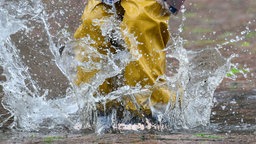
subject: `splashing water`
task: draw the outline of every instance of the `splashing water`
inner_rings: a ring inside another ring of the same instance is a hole
[[[78,41],[73,40],[71,32],[68,32],[68,26],[61,27],[57,31],[52,28],[51,20],[59,15],[65,15],[65,11],[61,10],[57,10],[52,12],[47,11],[46,5],[38,0],[33,0],[29,2],[15,2],[0,1],[0,7],[1,22],[0,25],[0,45],[1,49],[0,54],[0,63],[3,68],[6,81],[1,81],[1,85],[3,86],[4,96],[2,103],[3,107],[10,112],[11,116],[0,123],[1,127],[9,118],[14,117],[14,121],[10,127],[22,130],[33,131],[37,131],[43,129],[59,129],[67,128],[73,130],[77,130],[96,127],[99,132],[107,125],[111,125],[117,128],[123,127],[121,122],[131,121],[131,116],[128,111],[125,111],[122,120],[118,120],[121,124],[116,124],[114,119],[117,119],[115,110],[108,116],[101,118],[97,118],[96,103],[104,103],[111,100],[117,99],[121,100],[122,95],[130,95],[151,92],[146,88],[142,88],[138,85],[134,87],[127,86],[123,86],[104,97],[93,97],[97,91],[97,87],[103,83],[105,79],[119,75],[128,63],[139,58],[141,54],[137,51],[128,52],[125,48],[114,54],[109,53],[105,55],[100,54],[92,47],[88,45],[93,42],[89,36]],[[157,123],[151,123],[155,128],[158,122],[162,124],[164,128],[169,130],[176,129],[184,129],[194,128],[200,126],[207,126],[210,121],[210,117],[214,92],[232,66],[231,60],[234,56],[228,58],[224,58],[219,51],[224,45],[242,40],[243,36],[231,40],[219,45],[214,48],[206,48],[200,51],[188,51],[182,47],[184,41],[179,35],[172,38],[172,44],[166,48],[168,62],[167,65],[167,74],[161,77],[167,80],[168,87],[177,97],[175,103],[164,106],[155,106],[150,108],[153,116],[157,118]],[[29,48],[45,55],[51,55],[49,63],[53,63],[66,77],[69,84],[65,91],[65,95],[53,95],[54,99],[49,98],[51,91],[48,89],[40,86],[38,81],[34,78],[29,65],[21,55],[22,48],[18,47],[14,41],[13,36],[18,35],[22,35],[21,41],[26,39],[22,37],[31,37],[33,33],[39,27],[44,30],[44,34],[40,35],[37,30],[37,36],[33,38],[35,44],[40,41],[45,42],[50,52],[44,52],[36,46]],[[89,69],[98,69],[99,71],[95,77],[94,81],[78,86],[74,84],[77,66],[82,66]],[[115,29],[115,34],[111,37],[117,41],[121,41],[121,35],[120,28],[117,21],[113,17],[107,20],[95,20],[94,24],[100,23],[104,23],[102,27],[102,35],[106,35],[110,37],[110,33]],[[84,54],[90,55],[88,63],[81,63],[74,55],[78,55],[76,49],[80,47],[84,48]],[[133,34],[125,34],[133,40],[134,47],[139,44]],[[59,52],[59,45],[65,43],[64,51]],[[248,28],[240,34],[244,35],[250,31]],[[183,30],[183,22],[179,29],[180,34]],[[101,60],[98,63],[92,60],[96,58]],[[151,128],[149,122],[147,122],[147,126]],[[178,61],[178,65],[173,63]],[[183,15],[183,21],[186,19]],[[183,8],[182,13],[186,10]]]
[[[65,98],[56,100],[47,100],[48,91],[46,90],[42,93],[36,81],[32,79],[29,69],[24,63],[19,55],[20,50],[16,48],[10,37],[13,34],[17,33],[18,31],[22,31],[28,35],[29,31],[36,27],[27,27],[33,22],[38,21],[42,23],[48,35],[49,47],[53,55],[57,58],[57,53],[56,48],[53,44],[52,37],[49,32],[49,28],[46,19],[47,15],[41,2],[39,1],[33,1],[29,3],[17,2],[6,2],[4,0],[1,4],[1,15],[2,13],[1,21],[2,23],[0,29],[5,30],[1,38],[1,66],[3,67],[6,78],[6,82],[2,82],[4,92],[6,93],[2,103],[5,109],[7,109],[14,117],[14,123],[10,126],[13,127],[28,130],[37,130],[46,127],[50,129],[61,124],[72,125],[77,121],[79,121],[79,116],[76,115],[79,108],[79,103],[77,99],[71,98],[67,89],[67,95]],[[26,18],[27,15],[30,19]]]

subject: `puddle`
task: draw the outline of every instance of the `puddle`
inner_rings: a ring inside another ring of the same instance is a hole
[[[4,140],[9,139],[24,140],[25,135],[13,132],[4,132],[6,127],[18,131],[39,131],[38,137],[57,129],[62,138],[68,133],[78,139],[83,133],[88,134],[84,139],[94,134],[83,132],[81,129],[93,129],[97,120],[94,111],[96,102],[107,99],[96,99],[92,96],[95,92],[94,88],[107,78],[118,75],[128,62],[132,60],[126,50],[115,55],[109,55],[109,63],[103,66],[107,69],[99,74],[94,83],[86,85],[82,88],[74,86],[73,81],[75,75],[73,66],[80,65],[74,59],[72,49],[77,43],[72,38],[73,33],[79,24],[79,18],[86,2],[61,2],[53,1],[49,2],[36,0],[31,2],[1,1],[0,6],[1,17],[0,30],[5,30],[0,36],[1,48],[0,57],[1,61],[0,74],[0,97],[4,108],[0,108],[2,133],[1,131],[0,139]],[[173,44],[167,47],[167,59],[173,62],[168,62],[168,70],[173,73],[166,75],[167,83],[173,91],[179,93],[181,88],[186,92],[182,95],[185,102],[180,106],[177,101],[176,108],[169,111],[167,106],[164,112],[151,110],[156,113],[157,117],[161,117],[161,121],[150,123],[154,127],[147,130],[139,130],[140,133],[166,131],[167,135],[171,132],[199,132],[203,131],[213,133],[247,133],[251,134],[255,133],[256,115],[255,65],[253,60],[255,56],[255,21],[251,15],[254,14],[254,9],[241,5],[242,1],[236,1],[228,3],[223,2],[226,7],[218,5],[221,1],[207,4],[203,1],[191,1],[186,4],[186,12],[178,17],[173,17],[173,25],[170,21],[170,27],[173,31]],[[110,99],[116,99],[126,94],[148,93],[147,88],[124,86],[106,97]],[[226,8],[232,9],[239,6],[236,15],[228,11],[222,19],[218,16]],[[65,45],[65,49],[62,56],[59,55],[59,48]],[[249,0],[246,4],[253,6],[255,2]],[[116,63],[116,60],[128,60],[123,63]],[[231,77],[225,75],[233,69]],[[121,120],[121,125],[125,118],[132,118],[131,114]],[[93,63],[91,66],[104,67]],[[85,38],[81,43],[88,44]],[[29,138],[33,137],[33,133],[29,133]],[[58,132],[56,137],[48,140],[58,139]],[[190,134],[188,140],[193,141]],[[211,6],[217,8],[209,10]],[[167,125],[160,125],[163,121]],[[114,110],[111,116],[115,117]],[[150,137],[145,140],[155,139]],[[238,19],[240,23],[235,24]],[[103,141],[99,137],[98,141]],[[167,139],[159,138],[163,141]]]

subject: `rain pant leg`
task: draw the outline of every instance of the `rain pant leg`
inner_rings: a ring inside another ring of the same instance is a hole
[[[110,42],[106,41],[104,36],[102,36],[102,32],[100,28],[100,26],[93,24],[93,20],[97,19],[108,18],[112,15],[114,14],[107,11],[112,8],[111,7],[111,6],[106,5],[96,0],[89,0],[87,5],[82,16],[82,20],[83,22],[81,26],[77,29],[74,35],[74,38],[78,39],[83,38],[89,36],[91,40],[95,42],[89,45],[93,47],[98,49],[96,50],[101,54],[106,54],[107,50],[111,50],[111,46]],[[92,79],[99,70],[93,70],[85,71],[84,68],[79,66],[78,68],[77,66],[77,77],[75,82],[78,86],[79,85],[83,83],[86,83],[92,80]],[[85,49],[82,47],[78,48],[76,48],[76,56],[78,60],[82,62],[86,62],[87,58],[88,56],[89,58],[90,54],[86,55]],[[107,79],[100,87],[100,91],[103,93],[108,93],[111,91],[112,87],[110,82],[110,79]],[[97,61],[97,58],[93,60]]]
[[[122,26],[123,30],[128,30],[128,32],[133,34],[137,37],[137,41],[140,43],[137,48],[142,55],[140,59],[136,61],[129,63],[125,70],[125,74],[124,74],[126,85],[134,86],[139,83],[142,87],[147,85],[151,86],[155,84],[158,77],[164,75],[166,66],[165,52],[162,50],[165,48],[169,38],[168,26],[169,14],[165,13],[161,5],[155,0],[122,0],[121,4],[125,11],[123,18]],[[150,97],[151,105],[155,105],[157,103],[167,104],[170,99],[170,93],[167,87],[157,87],[152,89],[152,94]],[[143,105],[148,98],[147,96],[137,96],[136,99],[139,104],[144,108],[148,109],[148,105]],[[134,105],[128,102],[127,109],[136,109]],[[125,38],[125,42],[128,44],[130,43],[129,38]],[[173,101],[175,100],[175,96],[172,96]],[[128,46],[128,50],[129,49],[133,48]]]

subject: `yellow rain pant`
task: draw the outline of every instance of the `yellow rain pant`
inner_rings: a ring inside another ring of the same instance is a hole
[[[124,81],[125,85],[134,86],[139,83],[142,86],[153,86],[156,82],[157,78],[165,73],[166,64],[165,53],[162,51],[165,47],[169,38],[169,33],[167,29],[168,25],[169,14],[162,12],[164,11],[161,5],[154,0],[121,0],[121,4],[122,10],[117,8],[117,12],[124,10],[121,25],[122,32],[127,29],[129,33],[134,34],[140,44],[136,48],[142,55],[139,59],[128,64],[125,69],[124,74]],[[89,35],[95,42],[92,46],[96,48],[102,54],[106,54],[106,48],[111,48],[111,43],[104,41],[100,27],[92,24],[93,19],[109,18],[113,13],[106,12],[112,7],[95,0],[89,0],[82,17],[83,23],[77,30],[73,36],[77,39],[82,38]],[[149,105],[162,104],[166,104],[169,102],[171,94],[167,87],[162,87],[158,87],[152,88],[152,92],[151,95],[138,95],[134,97],[144,112],[149,110]],[[82,68],[78,67],[76,84],[78,85],[88,82],[97,72],[97,70],[89,72],[85,72]],[[114,86],[111,79],[107,79],[99,88],[102,93],[108,93],[112,91]],[[135,110],[136,106],[129,100],[125,100],[127,101],[125,108],[131,110]],[[130,51],[134,48],[130,45],[131,43],[124,33],[123,38]],[[175,97],[173,94],[171,98],[175,102]],[[144,104],[150,98],[150,103]],[[86,61],[82,58],[81,61]]]

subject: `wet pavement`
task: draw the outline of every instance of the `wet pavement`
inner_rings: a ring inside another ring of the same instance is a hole
[[[62,135],[40,136],[30,134],[29,136],[24,137],[17,137],[1,141],[0,143],[3,144],[19,143],[28,144],[35,144],[33,143],[42,144],[50,143],[53,144],[67,144],[89,143],[87,144],[94,143],[123,143],[150,144],[164,144],[169,143],[180,144],[180,143],[203,144],[201,143],[209,144],[213,143],[224,144],[230,143],[241,144],[251,143],[252,144],[256,143],[256,137],[255,139],[256,134],[238,134],[234,133],[230,134],[222,134],[200,133],[196,133],[192,134],[186,133],[179,134],[181,133],[161,134],[154,134],[132,133],[110,134],[101,135],[97,135],[92,133],[91,134],[69,135]]]

